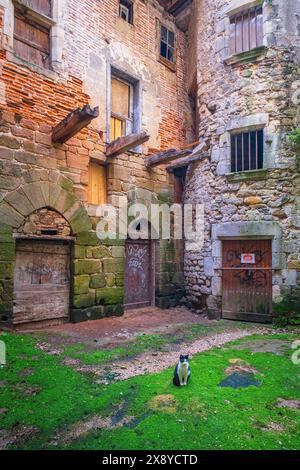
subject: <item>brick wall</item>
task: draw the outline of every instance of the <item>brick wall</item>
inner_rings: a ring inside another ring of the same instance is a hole
[[[186,123],[191,122],[191,113],[185,87],[186,72],[184,58],[186,50],[186,36],[175,27],[173,19],[155,2],[135,1],[135,26],[130,26],[118,17],[118,0],[100,2],[93,0],[85,2],[65,0],[65,7],[58,17],[59,27],[64,30],[64,41],[62,47],[62,61],[54,71],[39,72],[35,67],[16,58],[9,46],[13,41],[7,35],[11,28],[5,27],[0,55],[0,204],[1,230],[0,243],[6,244],[0,259],[0,315],[3,321],[11,317],[12,309],[14,252],[13,232],[22,232],[32,213],[48,207],[58,212],[69,224],[75,239],[74,246],[71,308],[73,321],[123,313],[124,242],[103,244],[98,239],[95,231],[98,220],[95,216],[95,209],[87,204],[88,165],[91,157],[107,165],[108,190],[108,202],[116,203],[116,196],[125,195],[132,200],[139,191],[139,200],[172,198],[173,182],[164,169],[146,170],[144,160],[149,148],[156,149],[180,146],[193,136]],[[142,128],[148,131],[151,137],[142,154],[126,153],[106,163],[105,146],[98,132],[103,130],[106,141],[107,107],[107,75],[111,65],[141,80],[142,98]],[[161,243],[157,260],[157,302],[167,307],[183,295],[182,280],[172,274],[175,269],[176,250],[172,243]],[[100,118],[65,144],[53,146],[51,140],[52,127],[62,120],[69,112],[87,103],[100,108]],[[176,31],[177,53],[176,72],[172,71],[158,61],[157,18]],[[4,11],[0,1],[0,26]],[[5,8],[12,3],[3,1]]]

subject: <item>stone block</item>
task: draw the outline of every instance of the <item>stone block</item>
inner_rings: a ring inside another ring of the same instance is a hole
[[[79,259],[74,261],[74,271],[75,275],[86,274],[95,274],[99,273],[101,269],[100,263],[98,260],[82,259],[84,260]]]
[[[92,231],[85,231],[77,234],[76,239],[78,245],[93,246],[100,244],[100,241],[97,236],[96,232]]]
[[[112,249],[112,256],[115,258],[121,258],[125,256],[125,247],[123,246],[113,246]]]
[[[114,287],[110,288],[106,287],[107,288],[98,289],[96,292],[96,302],[97,304],[106,305],[110,305],[123,304],[124,293],[124,289],[120,287]]]
[[[105,287],[106,286],[106,282],[105,275],[102,273],[98,274],[96,274],[91,276],[90,282],[90,286],[92,289],[96,289]]]
[[[83,309],[73,309],[71,312],[70,317],[70,321],[73,323],[77,323],[90,320],[94,320],[103,318],[105,316],[104,311],[104,307],[102,306],[92,306],[94,307],[90,307]]]
[[[107,258],[103,260],[103,271],[106,273],[123,273],[125,268],[125,262],[124,258]]]
[[[16,228],[20,227],[24,221],[24,217],[18,212],[15,210],[9,205],[4,202],[1,202],[0,207],[0,218],[1,222],[10,226]]]
[[[123,315],[124,313],[124,306],[121,304],[117,305],[108,305],[104,306],[104,316],[107,317],[117,316],[118,317]]]
[[[19,212],[23,215],[27,216],[33,212],[34,212],[35,208],[26,196],[23,190],[19,189],[7,195],[5,200]]]
[[[75,295],[84,294],[88,294],[89,292],[90,275],[80,275],[78,276],[74,276],[74,293]]]
[[[116,283],[116,275],[109,273],[110,274],[106,274],[105,278],[107,287],[113,287]],[[119,286],[123,286],[124,284],[124,278],[122,284],[119,284]]]
[[[213,257],[205,257],[204,260],[204,274],[209,277],[214,275],[214,262]]]
[[[105,246],[98,246],[92,248],[92,257],[97,259],[101,259],[106,257],[110,257],[111,255],[109,248]],[[117,248],[122,248],[120,247],[114,247]]]
[[[12,149],[19,149],[21,145],[20,144],[19,140],[13,137],[6,135],[0,135],[0,146]]]
[[[256,197],[254,196],[252,197],[247,197],[244,199],[244,203],[249,206],[253,205],[262,204],[263,202],[261,198],[260,197]]]
[[[86,256],[86,248],[85,246],[75,245],[74,250],[74,258],[77,259],[84,259]]]
[[[82,232],[86,232],[92,228],[91,222],[88,216],[84,207],[80,207],[74,214],[70,219],[68,219],[71,226],[74,234]],[[63,214],[65,215],[67,219],[67,217],[66,213]]]
[[[95,292],[88,292],[90,293],[86,294],[75,295],[73,301],[73,306],[74,308],[78,308],[89,307],[95,305]]]
[[[124,286],[124,273],[119,273],[121,274],[115,274],[115,282],[117,287],[121,287]]]
[[[289,260],[287,264],[287,268],[290,269],[300,271],[300,260]]]
[[[11,242],[9,243],[0,243],[0,261],[14,261],[15,257],[15,243]]]
[[[0,261],[0,279],[11,279],[13,278],[14,268],[14,264],[11,262],[4,262]]]

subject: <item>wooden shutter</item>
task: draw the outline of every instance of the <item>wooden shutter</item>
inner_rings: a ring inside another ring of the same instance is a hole
[[[130,86],[122,81],[112,78],[111,85],[111,113],[125,118],[129,118],[130,102]]]
[[[98,205],[105,204],[106,200],[106,193],[107,189],[106,182],[106,167],[102,166],[95,163],[90,163],[89,168],[89,173],[88,196],[88,203]]]
[[[46,16],[51,17],[52,16],[51,7],[51,0],[23,0],[24,5],[25,5],[42,14]]]
[[[14,42],[14,48],[17,55],[27,61],[35,64],[41,67],[49,67],[50,63],[50,32],[45,28],[36,24],[32,23],[16,14],[15,17]]]

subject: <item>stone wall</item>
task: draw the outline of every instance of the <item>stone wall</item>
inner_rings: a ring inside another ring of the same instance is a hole
[[[185,198],[187,202],[205,203],[205,243],[201,252],[185,252],[185,277],[190,300],[201,309],[204,303],[208,310],[220,312],[222,300],[222,282],[220,240],[214,236],[220,226],[227,224],[226,238],[242,235],[234,229],[242,222],[252,223],[251,237],[267,235],[265,223],[273,223],[281,232],[279,247],[273,254],[273,298],[275,302],[285,293],[299,285],[300,260],[299,255],[300,240],[299,235],[300,218],[299,211],[299,195],[300,179],[296,164],[296,158],[289,144],[288,133],[299,124],[298,103],[293,99],[299,78],[299,30],[298,17],[300,9],[300,2],[263,1],[264,17],[264,49],[258,56],[242,54],[237,62],[228,57],[228,17],[226,13],[230,8],[250,4],[246,1],[232,2],[221,0],[198,0],[198,39],[197,43],[198,77],[199,135],[208,140],[210,158],[205,158],[188,170]],[[265,169],[257,171],[230,174],[230,130],[250,128],[260,123],[265,126]]]
[[[146,170],[144,160],[149,150],[178,146],[193,136],[189,124],[192,120],[185,84],[186,71],[184,59],[186,48],[186,36],[175,26],[173,18],[155,1],[144,2],[139,0],[135,1],[135,25],[131,26],[118,18],[118,0],[81,2],[70,0],[55,0],[54,62],[52,71],[42,70],[14,56],[12,36],[13,28],[12,1],[0,0],[1,35],[2,39],[0,55],[0,104],[1,112],[0,135],[0,215],[1,227],[0,292],[2,320],[10,319],[12,314],[14,245],[13,232],[22,232],[33,213],[47,208],[55,211],[65,219],[71,228],[74,239],[72,271],[71,318],[75,321],[122,313],[124,288],[124,241],[100,242],[96,235],[96,208],[87,203],[88,165],[91,159],[107,166],[108,203],[117,204],[118,196],[126,196],[130,201],[171,200],[173,195],[173,180],[164,169]],[[107,135],[109,82],[112,66],[140,81],[140,100],[141,128],[150,134],[150,140],[138,153],[128,152],[108,161],[105,156]],[[157,303],[169,306],[183,294],[182,277],[174,274],[178,258],[174,244],[158,243],[156,262],[156,289]],[[69,112],[87,103],[100,108],[100,117],[64,145],[52,145],[51,138],[52,127],[62,120]],[[158,21],[162,21],[176,32],[177,60],[175,71],[158,62]]]

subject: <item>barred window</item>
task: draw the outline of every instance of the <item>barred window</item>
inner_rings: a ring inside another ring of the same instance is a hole
[[[263,11],[261,5],[238,13],[230,18],[230,54],[236,54],[254,49],[263,45]]]
[[[264,132],[262,128],[258,130],[248,131],[231,135],[231,171],[235,172],[262,169],[264,162]]]

